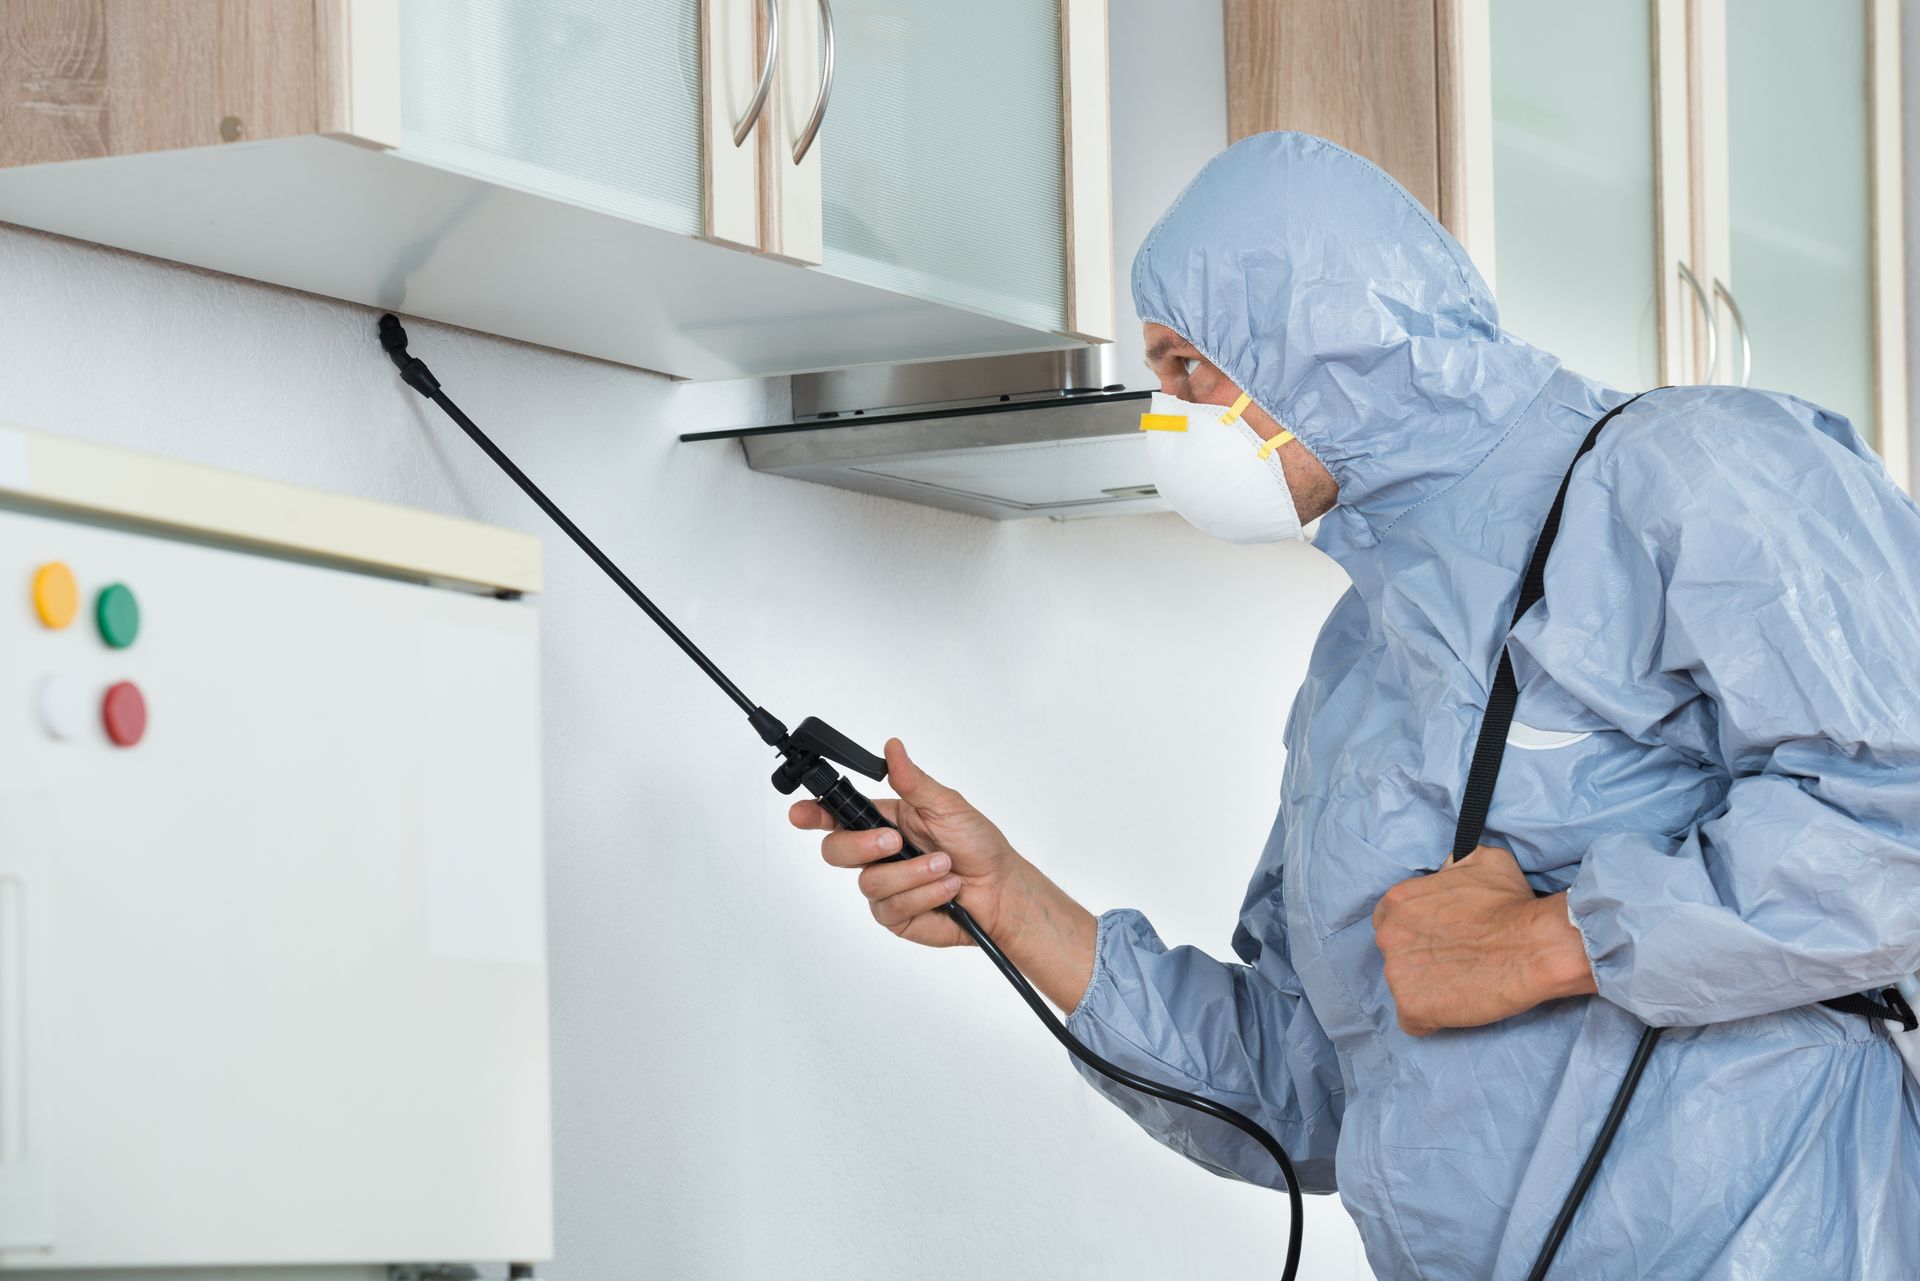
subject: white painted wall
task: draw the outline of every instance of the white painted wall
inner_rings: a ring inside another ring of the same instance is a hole
[[[1180,7],[1177,21],[1163,0],[1109,0],[1109,73],[1112,103],[1112,157],[1117,329],[1115,351],[1119,373],[1127,385],[1152,387],[1157,384],[1143,363],[1143,344],[1138,325],[1132,322],[1131,269],[1134,254],[1151,229],[1203,163],[1227,145],[1226,59],[1223,10],[1219,1]]]
[[[982,958],[905,947],[872,924],[847,875],[823,867],[765,781],[772,762],[734,711],[426,404],[401,385],[374,340],[373,312],[0,227],[0,418],[64,434],[526,528],[548,538],[544,623],[547,795],[560,1281],[621,1276],[746,1278],[1240,1276],[1276,1270],[1286,1229],[1281,1197],[1215,1179],[1153,1145],[1087,1089]],[[1235,909],[1272,813],[1285,708],[1340,574],[1309,549],[1242,549],[1209,542],[1172,517],[998,524],[748,472],[733,445],[680,446],[677,432],[779,417],[784,383],[693,385],[432,325],[411,325],[414,344],[450,389],[757,698],[790,720],[819,713],[873,745],[894,732],[998,819],[1021,847],[1092,906],[1141,905],[1169,937],[1225,953]],[[1354,1276],[1355,1239],[1335,1203],[1315,1200],[1307,1276]]]

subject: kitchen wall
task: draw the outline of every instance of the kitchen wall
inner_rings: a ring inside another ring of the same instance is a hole
[[[824,867],[765,780],[772,762],[734,710],[426,404],[399,383],[363,310],[0,226],[0,421],[528,529],[547,538],[544,683],[559,1281],[620,1277],[952,1278],[1260,1275],[1278,1269],[1287,1221],[1283,1199],[1203,1173],[1148,1141],[1088,1089],[981,957],[908,948],[872,924],[847,874]],[[696,385],[420,322],[412,340],[455,396],[761,701],[791,721],[817,713],[871,744],[899,733],[932,771],[965,790],[1039,863],[1091,906],[1141,905],[1168,937],[1225,955],[1235,910],[1270,820],[1282,759],[1279,730],[1318,623],[1344,583],[1332,565],[1305,547],[1249,549],[1211,543],[1171,516],[999,524],[750,473],[732,443],[681,446],[678,432],[779,419],[785,382]],[[1190,171],[1225,140],[1222,59],[1216,11],[1171,24],[1146,0],[1114,0],[1119,242],[1124,257]],[[1353,1231],[1331,1199],[1313,1200],[1306,1276],[1361,1276]]]
[[[1117,320],[1114,356],[1126,385],[1154,387],[1157,382],[1145,367],[1141,329],[1132,322],[1131,265],[1137,247],[1205,160],[1227,144],[1227,117],[1223,12],[1219,2],[1182,7],[1180,22],[1169,21],[1167,7],[1152,0],[1109,0],[1110,47],[1109,70],[1112,104],[1113,217]]]
[[[847,875],[824,867],[765,780],[772,763],[736,712],[424,402],[399,383],[374,340],[374,313],[21,231],[0,230],[0,419],[59,433],[525,528],[548,537],[543,615],[559,1278],[1234,1275],[1270,1266],[1284,1243],[1281,1199],[1219,1181],[1152,1145],[1089,1091],[981,957],[908,948],[872,924]],[[1339,575],[1313,551],[1218,546],[1168,516],[1003,525],[748,472],[732,443],[683,447],[676,432],[779,417],[783,384],[692,385],[428,324],[411,325],[413,342],[451,391],[749,690],[791,722],[818,713],[872,744],[900,733],[930,769],[967,791],[1044,868],[1092,905],[1141,904],[1169,936],[1225,952],[1233,911],[1272,812],[1285,703]],[[1348,1228],[1313,1232],[1314,1276],[1351,1275]]]

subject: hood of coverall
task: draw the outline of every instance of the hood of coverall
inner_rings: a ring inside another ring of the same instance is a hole
[[[1134,262],[1132,287],[1138,316],[1179,332],[1326,465],[1340,487],[1338,507],[1323,520],[1316,544],[1337,557],[1375,544],[1398,516],[1466,474],[1493,448],[1559,366],[1555,358],[1503,333],[1490,291],[1460,244],[1422,207],[1374,164],[1325,140],[1299,133],[1268,133],[1247,138],[1221,153],[1201,171],[1146,238]]]

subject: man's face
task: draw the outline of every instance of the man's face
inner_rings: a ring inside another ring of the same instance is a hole
[[[1162,392],[1192,404],[1230,406],[1239,398],[1243,391],[1180,335],[1164,325],[1148,322],[1143,325],[1147,365],[1158,378]],[[1244,420],[1262,439],[1269,439],[1283,430],[1281,425],[1256,404],[1250,404],[1244,412]]]
[[[1242,391],[1185,339],[1165,325],[1149,322],[1143,325],[1146,362],[1157,378],[1164,393],[1194,404],[1232,405]]]

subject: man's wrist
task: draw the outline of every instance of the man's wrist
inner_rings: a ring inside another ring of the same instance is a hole
[[[1541,1001],[1595,993],[1597,988],[1583,938],[1569,916],[1566,893],[1562,892],[1536,900],[1528,906],[1531,927],[1535,935],[1537,960],[1533,977]]]
[[[1030,863],[1022,858],[1004,880],[996,943],[1059,1008],[1071,1012],[1091,981],[1097,937],[1097,919]]]

